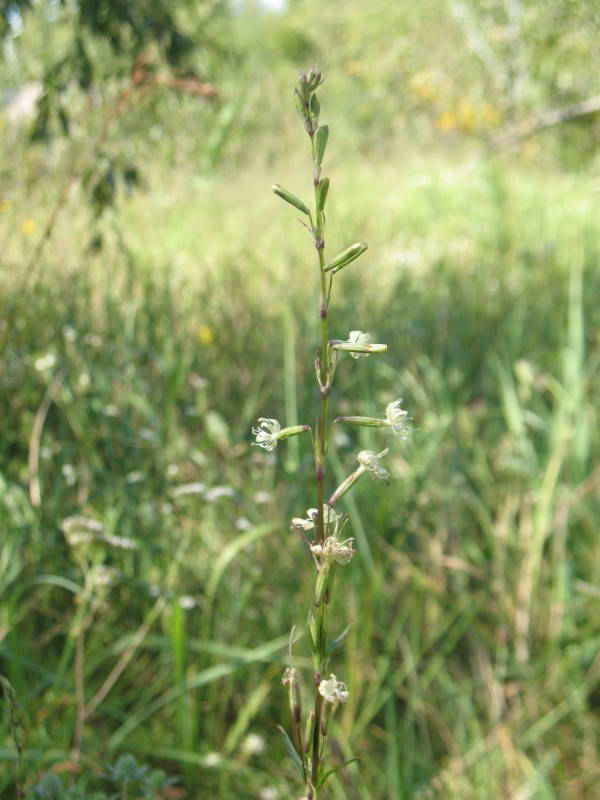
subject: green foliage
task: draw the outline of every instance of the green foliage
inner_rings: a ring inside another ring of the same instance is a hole
[[[335,765],[356,753],[361,764],[331,775],[326,786],[333,799],[438,797],[474,800],[511,796],[580,800],[597,792],[599,576],[598,495],[600,330],[595,126],[593,116],[545,133],[492,160],[482,159],[480,144],[507,125],[544,107],[599,93],[591,55],[597,20],[591,3],[525,3],[523,46],[530,66],[522,97],[515,105],[465,42],[465,28],[438,3],[332,3],[301,0],[279,17],[218,11],[204,23],[172,4],[177,26],[197,39],[203,28],[219,48],[197,48],[191,62],[223,92],[218,107],[162,90],[129,107],[112,126],[98,165],[113,184],[119,215],[105,213],[92,226],[79,186],[96,187],[91,148],[122,87],[126,59],[86,29],[84,46],[93,66],[94,91],[56,87],[72,119],[68,138],[34,146],[2,115],[0,178],[0,668],[14,691],[13,716],[0,713],[0,793],[12,798],[20,775],[25,793],[60,780],[62,797],[106,796],[123,788],[103,777],[125,751],[151,770],[160,767],[178,783],[161,795],[256,800],[283,794],[296,771],[275,728],[284,696],[273,688],[284,669],[289,629],[310,597],[288,528],[289,517],[310,503],[309,486],[288,479],[305,456],[300,448],[277,467],[250,447],[248,431],[259,412],[302,419],[314,402],[309,364],[319,333],[304,311],[315,300],[304,277],[306,232],[273,222],[284,210],[269,189],[274,173],[304,199],[310,194],[303,167],[288,158],[298,122],[285,94],[294,76],[293,58],[268,31],[284,26],[303,33],[329,78],[322,90],[331,124],[332,188],[326,197],[332,253],[345,250],[355,229],[369,241],[368,274],[347,268],[337,337],[376,318],[373,333],[389,344],[389,359],[362,375],[340,375],[340,396],[360,398],[342,413],[376,412],[400,395],[413,414],[414,448],[395,462],[392,486],[348,503],[362,566],[333,613],[351,627],[336,654],[340,672],[356,689],[334,736]],[[40,77],[72,44],[69,7],[58,8],[56,24],[43,24],[42,3],[35,3],[0,77],[3,90]],[[92,616],[84,635],[83,694],[89,707],[120,660],[125,666],[83,725],[80,760],[75,760],[77,623],[84,607]],[[468,3],[476,22],[507,72],[506,22],[499,5]],[[63,519],[81,513],[103,526],[86,559],[63,534]],[[333,465],[342,479],[354,449],[375,444],[367,428],[336,437]],[[74,165],[79,176],[33,269],[26,266]],[[81,602],[87,568],[110,582]],[[138,166],[146,191],[128,194],[126,171]],[[88,248],[91,234],[104,237],[101,257]]]
[[[107,773],[104,777],[104,782],[113,785],[106,791],[94,791],[77,785],[71,786],[66,785],[60,777],[53,773],[47,773],[33,786],[27,796],[27,800],[150,800],[159,797],[161,791],[169,785],[170,781],[166,780],[164,773],[157,771],[151,771],[146,767],[138,764],[132,755],[121,755],[113,765],[109,765]]]

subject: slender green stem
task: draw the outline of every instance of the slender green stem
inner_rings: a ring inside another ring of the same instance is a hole
[[[325,263],[324,248],[324,216],[318,205],[318,191],[320,171],[316,163],[313,137],[313,152],[316,225],[314,229],[315,246],[318,254],[320,277],[320,288],[319,311],[321,327],[321,344],[319,378],[320,387],[319,418],[317,435],[318,443],[316,451],[317,525],[317,530],[320,542],[324,543],[326,536],[323,508],[324,504],[324,484],[325,478],[328,435],[328,404],[331,379],[330,370],[331,366],[328,342],[328,310],[331,285],[324,270]],[[325,597],[317,609],[317,622],[319,647],[318,660],[318,671],[315,677],[315,720],[312,745],[311,772],[311,780],[313,787],[317,786],[319,776],[321,748],[320,744],[321,734],[322,698],[318,690],[318,686],[324,665],[326,648],[325,613],[326,605]]]

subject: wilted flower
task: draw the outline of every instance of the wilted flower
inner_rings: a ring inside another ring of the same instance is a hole
[[[301,699],[299,677],[298,670],[292,667],[287,667],[282,678],[282,683],[289,688],[289,702],[291,715],[294,722],[297,724],[301,721]]]
[[[258,418],[259,427],[252,428],[252,434],[257,438],[253,444],[261,447],[271,452],[276,446],[278,441],[301,433],[310,430],[310,427],[306,425],[290,426],[282,429],[281,425],[276,419],[262,418]]]
[[[362,451],[358,454],[357,459],[359,463],[359,467],[344,480],[337,488],[328,501],[328,506],[334,506],[352,487],[367,471],[371,472],[375,478],[389,482],[389,472],[379,464],[379,460],[389,453],[389,449],[385,449],[378,454],[376,454],[371,451]]]
[[[335,674],[331,674],[329,680],[322,680],[319,685],[319,692],[326,702],[336,706],[339,703],[344,703],[348,700],[349,693],[346,686],[343,682],[337,680]]]
[[[402,399],[399,399],[387,405],[384,419],[360,416],[341,416],[336,418],[336,422],[366,427],[383,428],[391,429],[393,435],[401,439],[407,439],[411,429],[410,426],[407,412],[401,408]]]
[[[376,479],[380,479],[387,482],[389,479],[389,472],[379,464],[380,460],[387,455],[390,449],[387,448],[377,454],[371,451],[362,451],[358,454],[357,459],[361,467],[371,472]]]
[[[322,559],[330,563],[336,562],[342,565],[348,564],[351,560],[355,552],[353,548],[354,538],[349,538],[342,541],[337,540],[334,536],[328,536],[322,546],[319,542],[310,546],[312,552],[317,558]]]

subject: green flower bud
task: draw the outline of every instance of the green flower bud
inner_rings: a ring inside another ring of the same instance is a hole
[[[348,424],[361,426],[382,428],[388,426],[387,421],[375,418],[356,416],[351,417],[349,416],[340,416],[335,419],[336,423],[340,422]]]
[[[310,209],[296,196],[283,187],[278,184],[271,186],[274,193],[295,207],[303,213],[310,216]]]
[[[336,273],[354,261],[368,249],[368,245],[365,243],[359,242],[352,245],[340,253],[330,262],[325,266],[324,271],[329,272]]]
[[[325,177],[319,181],[317,192],[317,209],[319,213],[324,210],[327,197],[329,189],[329,178]]]
[[[314,122],[317,123],[320,112],[320,103],[318,99],[316,94],[313,94],[310,101],[310,112]]]
[[[328,587],[331,563],[326,561],[322,561],[320,566],[315,587],[315,591],[314,602],[316,606],[320,605],[324,597]]]
[[[314,92],[323,82],[323,78],[321,72],[317,68],[313,67],[309,71],[305,78],[308,88],[310,92]]]
[[[309,714],[307,715],[304,741],[305,743],[305,752],[309,752],[310,743],[312,742],[313,736],[315,717],[315,712],[311,710]]]
[[[319,653],[319,637],[318,624],[314,614],[310,610],[308,617],[308,626],[309,636],[311,647],[313,654]]]
[[[321,165],[325,152],[329,134],[329,129],[327,125],[323,125],[317,129],[315,137],[315,163],[319,166]]]
[[[299,89],[294,89],[294,99],[297,110],[301,118],[305,121],[308,119],[308,109],[305,101],[298,90]]]

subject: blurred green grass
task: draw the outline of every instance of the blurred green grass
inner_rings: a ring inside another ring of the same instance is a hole
[[[84,727],[82,786],[114,755],[125,750],[182,775],[191,797],[259,797],[261,789],[275,785],[285,797],[289,771],[273,728],[285,712],[278,680],[285,658],[286,634],[306,604],[309,578],[297,542],[288,532],[288,519],[311,504],[310,479],[292,477],[297,464],[308,477],[309,452],[302,448],[276,458],[250,449],[249,428],[260,412],[283,418],[287,406],[308,420],[314,404],[311,367],[318,319],[305,313],[316,301],[304,232],[268,192],[273,179],[302,189],[300,164],[283,162],[191,181],[176,175],[167,200],[159,187],[169,176],[155,175],[153,190],[127,200],[115,233],[100,256],[83,256],[80,239],[67,237],[82,213],[70,206],[34,283],[18,292],[21,277],[4,270],[2,304],[15,320],[3,348],[0,657],[26,718],[26,774],[69,766],[75,721],[74,622],[82,579],[78,558],[59,528],[64,517],[82,512],[103,523],[108,533],[133,539],[135,551],[102,545],[93,559],[118,571],[85,636],[85,694],[89,702],[144,623],[153,622],[120,677]],[[593,797],[596,769],[599,546],[595,538],[597,509],[598,306],[597,196],[592,180],[481,161],[452,166],[433,158],[390,169],[390,160],[332,164],[331,241],[342,247],[359,231],[372,245],[360,269],[343,276],[335,326],[340,335],[374,318],[377,337],[389,344],[390,359],[340,368],[335,403],[351,413],[373,410],[401,395],[414,420],[413,444],[395,458],[393,487],[361,490],[349,508],[361,552],[335,610],[341,626],[354,622],[335,667],[353,689],[334,735],[340,751],[361,761],[333,790],[334,797]],[[333,466],[341,472],[351,461],[354,442],[341,436]],[[40,504],[31,504],[31,451],[38,444]],[[249,731],[266,738],[266,750],[252,755],[244,746]],[[51,386],[54,394],[35,444],[35,419]],[[9,737],[0,753],[7,766],[13,757]],[[9,792],[10,769],[0,781]]]
[[[335,251],[359,238],[369,242],[367,255],[340,278],[333,335],[368,326],[389,346],[389,358],[340,365],[334,407],[342,413],[374,413],[400,395],[414,420],[413,443],[394,457],[392,487],[361,487],[348,509],[360,552],[334,610],[341,627],[354,623],[334,667],[352,691],[334,732],[336,755],[360,759],[331,787],[334,798],[537,798],[594,798],[598,781],[600,548],[597,540],[599,359],[598,190],[593,170],[568,171],[554,160],[554,141],[546,134],[513,153],[486,158],[453,130],[446,139],[423,122],[422,103],[466,132],[464,89],[421,67],[424,50],[462,60],[446,30],[398,7],[392,20],[405,32],[394,55],[379,45],[393,21],[375,13],[357,27],[355,8],[326,8],[308,1],[259,29],[237,22],[237,41],[248,39],[244,72],[230,64],[220,77],[226,99],[213,116],[184,99],[161,98],[163,105],[132,109],[113,136],[145,165],[143,191],[119,194],[117,207],[94,223],[76,185],[32,274],[23,271],[68,173],[101,123],[101,112],[67,142],[43,151],[8,131],[3,146],[0,287],[0,669],[15,689],[25,725],[24,771],[28,786],[52,769],[89,796],[109,762],[123,752],[169,770],[184,788],[164,797],[267,798],[271,787],[287,798],[293,775],[274,725],[286,716],[282,676],[290,627],[303,615],[309,594],[308,566],[288,522],[312,504],[309,452],[295,440],[272,456],[251,448],[249,430],[259,414],[308,422],[314,413],[313,358],[318,336],[316,281],[306,233],[269,190],[275,180],[307,195],[307,163],[289,95],[294,63],[317,57],[331,73],[321,101],[333,131],[328,152],[330,243]],[[107,538],[86,553],[93,565],[114,568],[111,584],[86,601],[81,548],[68,544],[61,522],[78,513],[102,522]],[[14,795],[14,749],[5,717],[0,722],[0,793]],[[376,445],[368,433],[337,437],[332,476],[344,474],[357,448]],[[83,727],[82,759],[73,756],[80,686],[93,711]],[[481,117],[487,94],[470,91],[467,98]],[[411,69],[397,79],[394,56]],[[98,232],[104,239],[100,252],[88,246]],[[136,547],[124,550],[113,537],[127,537]],[[83,618],[89,622],[82,640],[75,625]],[[398,124],[400,92],[407,126]],[[110,107],[110,86],[98,108]]]

